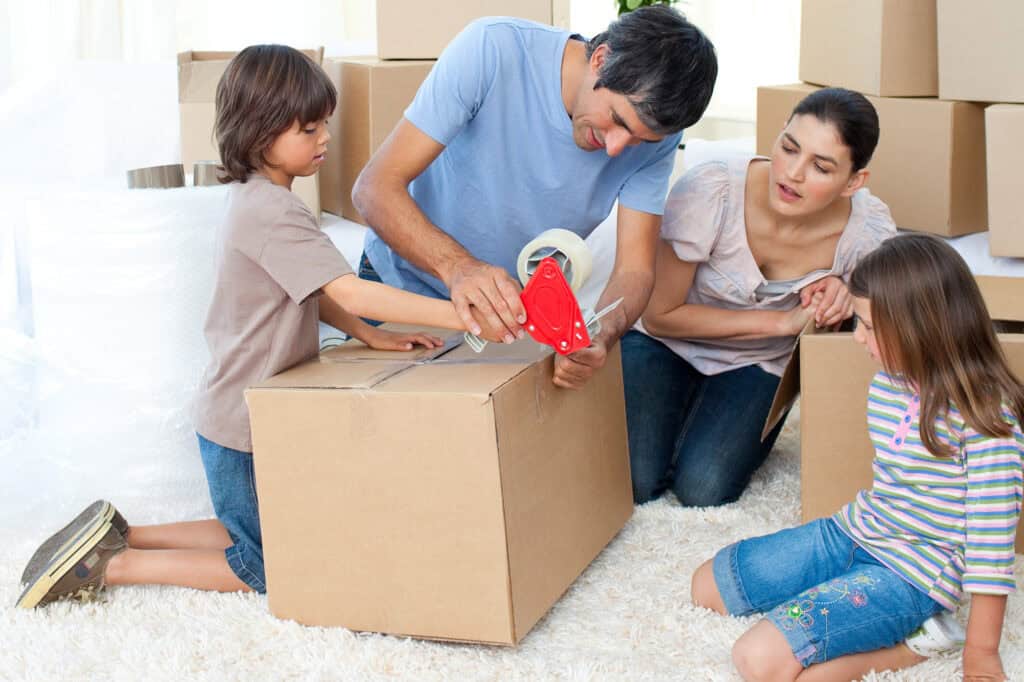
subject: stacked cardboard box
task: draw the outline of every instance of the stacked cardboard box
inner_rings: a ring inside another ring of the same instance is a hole
[[[988,205],[991,255],[997,256],[1024,257],[1024,214],[1016,203],[1024,187],[1017,164],[1024,147],[1024,41],[1024,4],[1016,0],[990,0],[980,3],[967,3],[960,0],[937,0],[939,95],[945,99],[997,103],[986,110]]]
[[[406,108],[446,45],[470,22],[483,16],[512,16],[568,28],[569,0],[441,0],[429,3],[418,0],[376,0],[377,52],[375,57],[327,59],[324,66],[340,93],[339,106],[329,124],[334,141],[319,175],[323,210],[366,224],[351,202],[351,191],[360,171],[401,119]]]
[[[186,176],[191,177],[193,164],[202,161],[219,161],[219,154],[214,136],[216,86],[234,52],[217,52],[187,51],[178,54],[178,76],[181,154]],[[316,176],[295,179],[293,190],[306,204],[315,216],[319,217],[320,209],[319,182]],[[302,51],[319,64],[323,61],[323,48]]]
[[[511,645],[519,642],[629,519],[633,511],[620,358],[617,349],[581,391],[555,388],[551,351],[528,340],[511,345],[489,344],[481,356],[464,346],[406,353],[372,351],[352,341],[246,391],[252,422],[255,471],[265,552],[269,609],[277,616],[303,623],[430,638]]]
[[[839,86],[863,92],[878,110],[881,132],[879,143],[870,165],[869,188],[889,205],[896,223],[901,228],[952,236],[987,230],[984,109],[980,104],[939,99],[935,0],[804,0],[802,7],[800,78],[808,84],[758,88],[757,135],[758,153],[768,154],[793,106],[818,86]]]

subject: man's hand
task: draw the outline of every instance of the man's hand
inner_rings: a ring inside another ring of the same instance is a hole
[[[369,330],[361,331],[358,338],[371,348],[379,350],[393,350],[397,351],[410,350],[417,344],[429,349],[441,347],[443,343],[442,339],[425,332],[403,333],[385,330],[370,326]]]
[[[810,305],[815,294],[820,293],[822,297],[814,316],[816,327],[822,327],[833,326],[852,316],[853,312],[852,303],[852,298],[846,285],[839,277],[829,276],[808,285],[801,290],[801,306],[805,308]]]
[[[964,682],[1001,682],[1007,679],[1002,667],[1000,657],[997,650],[979,649],[968,644],[963,650],[962,661]]]
[[[603,367],[607,358],[607,347],[604,340],[600,338],[593,338],[590,346],[566,356],[555,355],[553,383],[562,388],[578,389],[585,385],[595,371]]]
[[[526,314],[519,297],[520,286],[504,269],[476,260],[467,259],[454,266],[448,282],[451,298],[457,313],[466,327],[476,335],[495,336],[507,344],[525,336],[522,325],[526,320]],[[487,333],[474,317],[474,311],[481,318],[483,324],[490,328]]]

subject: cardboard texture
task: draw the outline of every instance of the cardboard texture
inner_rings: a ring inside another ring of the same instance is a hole
[[[489,16],[508,16],[526,19],[567,29],[569,25],[569,0],[436,0],[430,3],[419,0],[376,0],[377,56],[383,59],[437,59],[447,44],[468,24],[478,18]]]
[[[944,99],[989,102],[1024,103],[1024,32],[1024,4],[1018,0],[986,0],[982,2],[968,2],[964,0],[937,0],[938,63],[939,69],[939,96]]]
[[[233,52],[187,51],[178,54],[178,74],[181,153],[183,166],[190,171],[197,161],[219,161],[219,154],[214,137],[216,87],[229,61],[237,53]],[[319,221],[320,205],[318,180],[315,176],[295,178],[292,189],[304,202]],[[309,56],[318,64],[322,64],[323,48],[302,51]],[[332,146],[334,152],[338,153],[339,142],[335,141]]]
[[[938,92],[936,19],[935,0],[803,0],[801,10],[801,26],[799,76],[802,81],[822,85],[843,87],[869,94],[888,96],[936,96]]]
[[[946,236],[956,236],[986,230],[988,225],[986,189],[985,134],[984,108],[980,104],[925,98],[866,97],[876,108],[880,122],[880,139],[869,166],[868,188],[886,202],[898,227]],[[767,156],[792,110],[800,100],[818,88],[808,83],[757,88],[757,152]]]
[[[274,615],[303,623],[437,639],[512,645],[519,642],[628,520],[633,512],[620,359],[617,350],[582,391],[566,391],[552,385],[553,355],[535,343],[526,341],[509,346],[490,343],[481,356],[462,345],[440,352],[380,353],[350,342],[246,391],[251,417],[270,610]]]
[[[371,57],[361,58],[328,58],[324,63],[325,70],[340,93],[339,105],[327,124],[332,138],[326,158],[319,171],[320,199],[323,210],[366,224],[352,203],[351,192],[359,173],[400,120],[433,65],[434,61],[397,61],[387,62]]]
[[[872,486],[873,448],[868,437],[866,421],[867,392],[871,381],[879,367],[853,338],[852,332],[808,335],[802,339],[800,352],[801,418],[801,488],[802,520],[807,521],[832,514],[855,497],[858,491]],[[1018,302],[1024,297],[1024,278],[979,277],[978,282],[993,319],[1022,320],[1024,309]],[[1000,341],[1011,367],[1018,377],[1024,377],[1024,334],[999,334]],[[1018,552],[1024,552],[1024,524],[1020,524],[1016,545]]]
[[[1020,159],[1024,157],[1024,105],[1002,104],[988,107],[985,111],[988,213],[989,219],[989,242],[990,252],[992,256],[1024,257],[1024,213],[1021,209],[1020,200],[1024,185],[1019,165]]]

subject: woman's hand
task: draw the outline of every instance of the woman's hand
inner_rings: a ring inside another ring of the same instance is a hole
[[[821,308],[823,304],[823,294],[817,293],[810,297],[807,305],[797,305],[793,309],[781,313],[778,332],[778,336],[794,336],[798,335]]]
[[[984,650],[968,645],[964,648],[962,656],[963,676],[964,682],[1002,682],[1007,679],[1002,667],[998,650]]]
[[[442,339],[425,332],[402,333],[385,330],[374,327],[368,325],[369,330],[361,330],[357,337],[372,349],[382,350],[407,351],[412,349],[416,344],[429,349],[436,348],[443,345]]]
[[[814,316],[816,327],[834,326],[853,315],[852,298],[846,285],[839,277],[829,276],[806,286],[801,290],[801,306],[807,308],[815,294],[822,294],[822,299]]]

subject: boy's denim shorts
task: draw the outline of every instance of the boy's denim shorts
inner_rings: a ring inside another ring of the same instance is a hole
[[[263,594],[266,590],[261,531],[259,521],[252,453],[235,450],[217,444],[197,434],[201,454],[210,493],[216,515],[227,531],[233,544],[224,551],[228,564],[237,577],[254,590]]]
[[[729,613],[740,617],[762,612],[786,638],[794,655],[804,667],[850,654],[887,648],[903,641],[928,618],[945,608],[882,564],[844,533],[831,518],[817,520],[772,534],[740,541],[721,550],[713,559],[713,574],[720,594]]]

